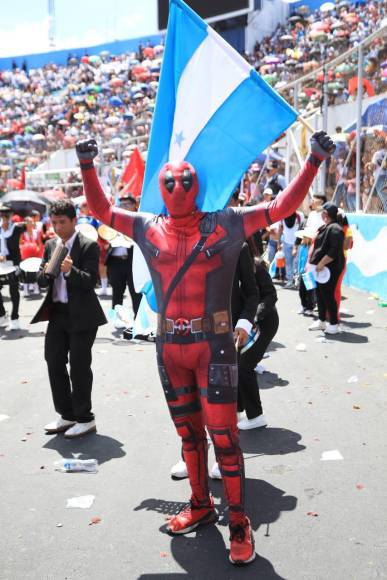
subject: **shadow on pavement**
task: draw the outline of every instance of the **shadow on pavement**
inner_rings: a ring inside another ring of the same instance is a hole
[[[45,333],[44,331],[36,332],[31,332],[27,329],[23,329],[14,331],[6,331],[5,328],[0,328],[0,336],[1,340],[15,340],[23,338],[27,338],[44,337]]]
[[[372,324],[368,322],[360,322],[350,321],[346,321],[344,326],[346,326],[350,328],[350,329],[363,328],[367,328],[372,326]]]
[[[231,565],[228,560],[228,552],[222,535],[216,525],[201,528],[189,535],[171,537],[171,554],[177,563],[184,569],[186,573],[143,574],[137,580],[178,580],[183,578],[198,579],[208,578],[213,579],[262,578],[262,580],[285,580],[276,573],[272,564],[266,559],[259,557],[259,545],[256,546],[257,556],[256,560],[247,567],[238,568]],[[246,479],[247,512],[250,518],[253,529],[258,530],[263,524],[266,529],[265,537],[270,537],[270,524],[276,522],[283,511],[290,511],[295,509],[297,504],[297,498],[293,496],[287,496],[284,491],[262,480]],[[179,512],[185,504],[178,502],[170,502],[158,499],[146,499],[135,510],[155,511],[163,515],[173,515]],[[223,490],[221,482],[212,482],[212,491],[214,496],[222,498],[217,508],[220,518],[220,525],[227,525],[226,518],[227,512],[223,497]],[[159,530],[166,534],[165,524]]]
[[[265,428],[239,432],[240,444],[243,453],[262,455],[283,455],[302,451],[306,449],[305,445],[298,444],[301,438],[300,434],[287,429],[275,428]]]
[[[66,439],[62,434],[54,435],[42,448],[56,450],[62,457],[67,458],[73,454],[78,454],[79,459],[97,459],[100,465],[112,459],[125,457],[126,453],[123,449],[123,443],[111,437],[106,436],[94,433],[78,439]]]
[[[280,378],[278,374],[267,371],[265,371],[262,375],[258,375],[258,383],[260,389],[268,389],[276,387],[284,387],[288,385],[289,381],[285,379]]]
[[[269,352],[278,350],[280,348],[285,348],[285,346],[283,343],[275,342],[277,341],[272,341],[269,345],[266,352]]]
[[[335,341],[348,343],[359,344],[368,342],[368,337],[363,335],[358,334],[346,331],[344,331],[335,335],[325,335],[328,341]]]

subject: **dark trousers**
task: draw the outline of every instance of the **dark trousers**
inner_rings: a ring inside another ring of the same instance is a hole
[[[17,277],[13,274],[8,276],[8,281],[7,285],[9,285],[10,296],[12,304],[11,320],[15,320],[19,318],[19,308],[20,300],[19,285]],[[0,287],[0,317],[2,317],[6,314],[1,293],[1,285]]]
[[[338,282],[342,271],[331,271],[331,276],[327,283],[322,284],[317,282],[316,296],[317,295],[318,314],[320,321],[326,321],[326,318],[332,325],[338,324],[338,303],[335,296],[336,288]]]
[[[133,251],[132,248],[128,250],[128,256],[125,260],[120,257],[110,256],[107,265],[107,272],[109,281],[112,287],[112,308],[116,307],[114,306],[123,304],[123,299],[126,287],[127,286],[131,297],[134,314],[136,315],[142,298],[142,294],[136,292],[134,287],[132,267],[133,257]]]
[[[253,419],[263,413],[257,377],[255,370],[256,365],[261,361],[266,350],[278,330],[279,322],[278,311],[275,308],[265,316],[259,323],[260,334],[257,340],[252,347],[242,354],[238,353],[238,412],[246,411],[247,419]]]
[[[62,307],[62,311],[54,310],[50,317],[45,339],[45,359],[47,363],[50,383],[55,410],[65,419],[82,423],[93,420],[91,396],[93,376],[91,368],[92,356],[92,348],[97,332],[97,327],[80,332],[72,331],[70,318],[66,307]],[[70,369],[70,377],[66,365],[69,361]]]
[[[313,310],[315,306],[316,302],[316,293],[314,289],[310,290],[306,289],[302,276],[300,274],[299,283],[299,294],[302,307],[307,310]]]

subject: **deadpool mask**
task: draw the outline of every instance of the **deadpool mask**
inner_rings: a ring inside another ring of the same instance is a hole
[[[172,217],[184,217],[196,210],[196,199],[198,191],[198,180],[195,170],[192,165],[184,161],[179,162],[171,162],[164,165],[159,174],[159,185],[163,200],[168,211]]]

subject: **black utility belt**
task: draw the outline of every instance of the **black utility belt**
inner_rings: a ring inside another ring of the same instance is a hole
[[[197,333],[185,335],[181,335],[168,333],[161,333],[156,336],[156,343],[175,344],[191,344],[204,341],[208,341],[214,338],[215,334],[212,332],[205,333],[203,332],[197,332]]]
[[[128,260],[128,255],[123,255],[119,256],[111,255],[110,258],[119,260],[121,261]]]

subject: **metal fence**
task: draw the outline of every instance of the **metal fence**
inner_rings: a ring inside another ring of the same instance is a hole
[[[283,95],[304,116],[308,116],[311,123],[316,129],[328,130],[336,142],[337,150],[329,163],[320,173],[319,178],[314,187],[347,211],[359,211],[371,213],[383,213],[387,212],[387,66],[387,25],[384,25],[357,46],[319,67],[312,65],[313,70],[307,74],[286,84],[280,91]],[[305,129],[301,127],[294,127],[288,131],[287,164],[287,173],[290,178],[297,170],[305,152]],[[321,51],[322,55],[326,49],[322,42]]]

